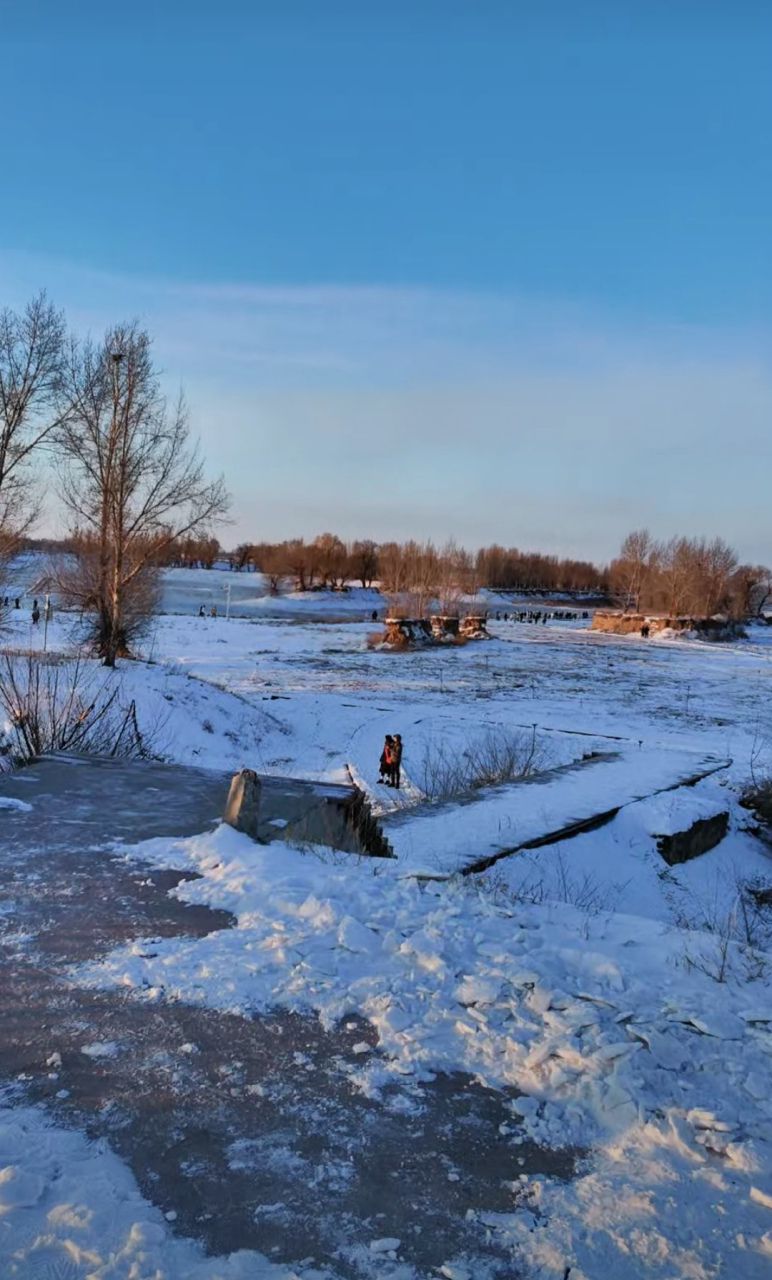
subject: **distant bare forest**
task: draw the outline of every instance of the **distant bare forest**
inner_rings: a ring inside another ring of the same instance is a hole
[[[180,540],[168,546],[161,561],[166,566],[210,568],[225,561],[235,571],[260,571],[276,592],[288,584],[300,591],[319,589],[339,590],[352,583],[367,587],[377,583],[384,595],[410,600],[418,612],[432,602],[450,611],[462,596],[474,596],[481,587],[506,591],[584,593],[610,602],[629,612],[657,612],[680,616],[702,616],[723,613],[735,618],[757,616],[772,606],[772,571],[763,565],[741,564],[735,551],[721,539],[676,537],[660,543],[645,529],[628,534],[609,566],[493,545],[471,552],[450,541],[439,548],[431,542],[377,543],[371,539],[348,542],[329,532],[308,541],[299,538],[277,543],[243,543],[226,552],[215,538]],[[43,549],[49,544],[29,543]]]
[[[762,565],[741,564],[735,551],[721,539],[676,537],[660,543],[645,529],[628,534],[609,566],[491,544],[472,553],[450,541],[439,548],[431,542],[377,543],[371,539],[348,542],[329,532],[308,541],[298,538],[276,543],[242,543],[228,552],[215,537],[179,539],[168,544],[158,562],[161,567],[212,567],[223,562],[235,571],[264,573],[275,592],[290,583],[298,592],[319,589],[339,590],[348,585],[378,586],[385,595],[410,600],[418,612],[432,601],[451,611],[461,596],[473,596],[482,588],[508,591],[585,593],[610,602],[630,612],[658,612],[678,616],[705,616],[722,612],[734,618],[756,616],[772,606],[772,570]],[[52,553],[68,550],[78,553],[76,542],[25,539],[26,548]]]

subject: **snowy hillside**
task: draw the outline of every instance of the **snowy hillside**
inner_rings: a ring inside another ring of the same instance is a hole
[[[772,923],[761,909],[743,931],[739,908],[746,883],[772,886],[772,858],[737,798],[751,770],[769,761],[771,648],[765,634],[727,646],[604,636],[576,626],[492,623],[493,640],[456,649],[389,654],[366,649],[367,623],[198,618],[162,617],[141,661],[124,663],[106,678],[118,682],[164,757],[185,764],[342,780],[353,774],[381,814],[397,857],[390,861],[359,860],[322,849],[256,845],[227,827],[118,848],[119,865],[142,875],[173,868],[196,875],[171,890],[176,901],[231,912],[235,924],[198,936],[132,936],[69,966],[73,989],[126,999],[162,1012],[185,1005],[250,1019],[281,1009],[319,1018],[328,1032],[354,1016],[363,1028],[345,1072],[356,1095],[418,1115],[423,1090],[441,1073],[464,1072],[501,1099],[510,1171],[494,1204],[463,1199],[466,1173],[451,1164],[441,1174],[466,1206],[464,1246],[456,1254],[417,1252],[421,1220],[330,1219],[335,1250],[277,1265],[257,1247],[220,1259],[175,1234],[175,1211],[153,1207],[115,1155],[66,1130],[55,1109],[27,1106],[23,1084],[6,1095],[0,1130],[0,1203],[9,1276],[33,1276],[36,1255],[52,1266],[74,1258],[72,1275],[188,1277],[498,1277],[520,1275],[556,1280],[766,1277],[772,1264]],[[490,733],[531,752],[532,772],[520,781],[425,801],[439,750],[456,757]],[[727,814],[727,834],[709,853],[669,867],[656,841],[716,814]],[[400,732],[406,745],[401,793],[378,784],[378,758],[386,732]],[[572,1153],[567,1176],[522,1173],[529,1146]],[[612,812],[597,829],[538,844],[580,812]],[[519,847],[480,874],[455,874],[480,852]],[[62,650],[72,643],[72,621],[58,616],[49,631],[48,646]],[[258,1100],[273,1096],[247,1074],[232,1088]],[[50,1059],[29,1070],[58,1073],[56,1027],[50,1029]],[[12,623],[16,643],[42,643],[26,620]],[[21,960],[32,943],[7,929],[4,944]],[[107,1073],[122,1044],[95,1041]],[[682,784],[706,760],[711,767],[694,787]],[[298,1225],[276,1209],[286,1241]],[[35,804],[12,821],[35,827]],[[295,1156],[281,1156],[284,1179]]]

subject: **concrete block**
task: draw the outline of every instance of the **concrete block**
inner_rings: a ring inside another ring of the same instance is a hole
[[[259,838],[259,827],[261,784],[258,776],[253,770],[243,769],[232,778],[224,815],[224,821],[236,829],[245,833],[255,840]]]

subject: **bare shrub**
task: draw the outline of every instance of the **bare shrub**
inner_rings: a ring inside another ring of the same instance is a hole
[[[498,864],[487,874],[487,882],[496,899],[502,904],[515,905],[539,905],[550,902],[559,902],[573,907],[588,918],[614,913],[618,908],[619,901],[629,882],[605,881],[586,871],[575,872],[571,869],[570,858],[565,856],[562,846],[558,845],[554,862],[545,861],[537,856],[522,855],[507,871]],[[526,864],[520,879],[516,880],[513,874],[523,860]]]
[[[682,905],[675,922],[687,933],[680,960],[687,969],[696,969],[720,984],[731,980],[745,982],[765,978],[769,969],[769,950],[772,945],[772,882],[757,878],[748,879],[737,873],[735,877],[734,896],[728,906],[717,885],[714,894],[707,898],[694,897],[687,906]]]
[[[740,803],[755,814],[759,820],[772,829],[772,775],[755,777],[751,783],[746,787],[740,798]]]
[[[0,662],[0,707],[5,715],[0,751],[9,765],[16,766],[48,753],[67,752],[139,758],[152,758],[159,725],[145,733],[139,727],[135,701],[123,702],[120,688],[108,679],[98,679],[94,670],[79,657],[71,658],[31,653],[4,653]]]
[[[543,878],[531,879],[526,876],[519,884],[513,884],[500,865],[496,864],[485,874],[484,884],[495,905],[501,908],[509,908],[519,905],[543,905],[549,898],[549,892]]]
[[[64,608],[78,611],[85,624],[85,639],[94,654],[102,654],[104,617],[100,611],[102,562],[97,540],[92,534],[76,534],[71,539],[71,553],[52,559],[46,584],[52,586]],[[154,564],[150,563],[139,568],[135,576],[125,581],[122,593],[120,622],[116,624],[114,638],[116,657],[125,657],[137,652],[137,646],[152,632],[152,625],[160,604],[160,572]]]
[[[418,770],[412,775],[427,800],[436,801],[467,795],[483,788],[521,780],[550,766],[552,761],[548,748],[538,740],[535,731],[522,731],[490,730],[480,738],[470,741],[461,751],[440,740],[428,745]]]

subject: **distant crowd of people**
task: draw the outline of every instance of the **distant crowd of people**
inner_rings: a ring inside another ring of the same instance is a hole
[[[589,620],[590,616],[589,611],[571,611],[562,609],[549,611],[545,610],[534,610],[530,609],[502,613],[497,610],[495,617],[497,621],[544,624],[550,619],[564,621]]]
[[[38,600],[34,598],[31,613],[31,620],[33,625],[38,625],[42,615]],[[21,597],[14,597],[13,610],[21,610]],[[3,608],[10,608],[10,596],[4,596],[2,602]],[[47,603],[46,608],[48,611],[48,617],[50,618],[52,611],[50,603]]]

